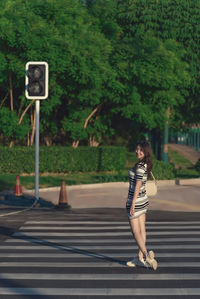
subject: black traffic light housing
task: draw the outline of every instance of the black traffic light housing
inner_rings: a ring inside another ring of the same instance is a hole
[[[45,62],[28,62],[26,65],[25,87],[25,95],[27,99],[37,99],[35,100],[46,99],[48,96],[48,64]]]

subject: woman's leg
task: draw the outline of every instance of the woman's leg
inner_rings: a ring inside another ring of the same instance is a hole
[[[143,256],[147,251],[145,244],[144,237],[142,234],[139,221],[139,218],[135,218],[137,219],[129,219],[130,226],[134,237],[136,241],[140,251],[141,251],[142,255]]]
[[[146,248],[146,213],[145,213],[143,214],[138,217],[140,230],[143,241],[145,245]],[[138,254],[140,261],[143,257],[143,253],[140,249]]]
[[[144,213],[144,216],[141,215],[141,216],[135,219],[129,219],[130,226],[134,237],[136,241],[139,248],[139,258],[141,261],[144,256],[145,258],[145,266],[149,267],[149,266],[153,268],[155,271],[157,268],[157,262],[154,258],[154,252],[152,251],[147,252],[146,245],[146,237],[145,220],[146,218]]]

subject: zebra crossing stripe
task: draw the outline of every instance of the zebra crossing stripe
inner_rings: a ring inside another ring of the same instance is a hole
[[[109,243],[120,243],[118,244],[127,243],[125,244],[130,243],[132,244],[134,242],[133,238],[129,239],[103,239],[83,239],[66,239],[68,240],[62,239],[41,239],[43,240],[30,238],[22,239],[14,239],[13,238],[5,240],[5,243],[14,243],[12,244],[19,243],[29,243],[27,242],[39,243],[52,242],[65,244],[64,243],[70,244],[68,243],[92,243],[90,242],[97,243],[104,243],[102,244]],[[161,243],[170,242],[183,242],[187,243],[196,242],[200,242],[200,238],[183,238],[176,237],[172,238],[160,238],[148,239],[146,244],[150,243],[163,242]]]
[[[30,245],[24,246],[19,245],[6,246],[2,245],[0,246],[0,250],[48,250],[53,250],[57,249],[64,250],[71,250],[75,249],[80,250],[90,250],[94,249],[99,250],[107,250],[105,249],[112,250],[121,250],[138,249],[138,246],[134,244],[130,246],[130,245],[111,246],[104,245],[100,246],[94,245],[76,246],[72,245],[65,246],[57,244],[49,243],[45,244],[45,242],[41,247],[40,245],[34,246],[28,246]],[[168,244],[166,245],[155,245],[156,250],[157,249],[167,249],[165,250],[172,249],[200,249],[200,244],[198,245],[193,244],[189,245],[174,245]]]
[[[94,225],[97,224],[106,225],[104,224],[113,225],[118,225],[123,224],[127,225],[128,221],[88,221],[66,221],[59,220],[43,221],[38,220],[36,221],[26,221],[25,224],[56,224],[54,225],[63,224],[70,224],[68,225],[76,224],[80,224],[81,225],[86,224],[90,224]],[[169,224],[178,224],[182,225],[199,224],[200,226],[200,221],[164,221],[160,222],[156,221],[147,221],[146,224],[149,225],[156,225],[162,223],[162,225],[164,224],[168,225]]]
[[[33,230],[35,231],[40,230],[54,230],[58,231],[63,230],[120,230],[130,230],[130,227],[128,226],[103,226],[99,227],[87,226],[69,226],[65,227],[59,226],[54,227],[46,226],[22,226],[20,229],[20,231]],[[147,231],[150,230],[156,230],[160,229],[169,230],[184,230],[187,228],[186,227],[180,226],[166,227],[168,226],[155,226],[157,227],[152,227],[148,228],[147,226]],[[199,229],[200,227],[200,226],[190,226],[186,229]]]
[[[0,253],[0,258],[4,257],[13,258],[22,257],[23,254],[23,258],[39,258],[43,257],[48,258],[71,258],[75,257],[88,258],[88,256],[86,253],[82,252],[77,253],[77,252],[72,253],[37,253],[37,256],[36,253]],[[156,253],[156,258],[162,258],[160,257],[171,258],[175,258],[180,257],[187,258],[200,257],[200,253]],[[131,258],[134,252],[132,253],[107,253],[103,252],[102,254],[100,253],[92,253],[91,251],[90,256],[92,256],[101,257],[103,260],[103,255],[105,258],[114,257],[118,257],[118,258],[122,257]],[[137,254],[137,251],[135,251],[135,254]],[[34,247],[33,250],[35,249]],[[72,251],[71,249],[70,252]]]
[[[0,267],[21,267],[19,268],[28,267],[37,267],[42,268],[40,267],[49,268],[109,268],[107,267],[112,268],[127,267],[124,261],[117,261],[115,262],[96,262],[98,263],[93,262],[87,263],[89,262],[75,262],[71,263],[61,262],[0,262]],[[200,266],[200,262],[181,262],[177,261],[175,262],[160,262],[159,264],[159,268],[191,268],[191,267],[195,268],[199,268]]]
[[[78,296],[84,296],[82,295],[89,296],[126,296],[130,295],[139,296],[184,296],[184,295],[191,296],[200,295],[200,288],[133,288],[135,289],[129,288],[12,288],[0,287],[0,295],[27,295],[48,296],[52,295],[63,296],[69,295]]]
[[[182,273],[150,274],[136,274],[132,273],[128,274],[80,274],[73,274],[71,273],[67,274],[52,273],[54,274],[44,273],[0,273],[0,279],[11,279],[22,280],[20,279],[27,280],[81,280],[132,280],[186,280],[198,280],[200,279],[199,274],[194,274],[190,273],[188,274]]]
[[[26,234],[21,232],[22,233],[15,233],[11,236],[16,237],[20,237],[27,236],[25,237],[36,236],[56,236],[60,237],[75,236],[123,236],[131,236],[131,232],[83,232],[79,233],[67,232],[26,232]],[[189,235],[187,236],[194,235],[200,235],[200,230],[198,231],[164,231],[148,232],[147,230],[147,235],[172,235]]]

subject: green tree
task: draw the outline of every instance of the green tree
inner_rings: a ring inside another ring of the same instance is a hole
[[[50,1],[36,0],[25,1],[23,0],[14,1],[2,1],[0,5],[0,59],[2,63],[0,71],[1,83],[0,87],[6,95],[10,92],[10,110],[15,110],[19,118],[29,105],[30,122],[34,130],[34,109],[32,109],[24,97],[24,66],[27,61],[33,60],[43,60],[48,62],[50,67],[50,96],[48,100],[42,102],[41,109],[41,123],[42,137],[50,142],[53,137],[66,129],[70,129],[70,139],[75,142],[85,134],[85,129],[82,124],[92,112],[106,100],[104,89],[105,85],[110,86],[115,79],[115,75],[110,66],[107,58],[112,48],[109,41],[105,39],[104,35],[98,31],[94,24],[92,17],[88,15],[87,9],[81,5],[79,1],[73,0],[54,0]],[[66,125],[66,115],[70,119],[76,120],[71,128]],[[10,77],[12,81],[12,90],[3,88]],[[9,107],[8,99],[3,99],[2,106]],[[76,111],[81,111],[78,117]],[[74,131],[79,132],[74,135]]]
[[[200,31],[199,21],[200,17],[200,2],[195,0],[188,1],[186,0],[179,1],[165,0],[160,1],[148,0],[127,0],[129,1],[118,0],[119,8],[118,21],[121,25],[128,36],[142,35],[150,30],[153,32],[154,36],[160,39],[164,42],[169,39],[172,39],[182,45],[185,51],[184,59],[189,65],[188,71],[190,75],[190,85],[185,80],[185,86],[183,86],[181,90],[184,95],[185,100],[173,112],[174,117],[172,123],[173,126],[180,126],[182,122],[192,123],[199,120],[198,111],[200,111],[200,105],[198,100],[200,95],[200,82],[199,78],[200,70],[200,43],[199,45]]]
[[[10,111],[10,109],[6,107],[0,109],[0,132],[5,135],[7,140],[10,141],[14,138],[17,139],[21,140],[24,139],[25,136],[29,126],[28,120],[25,118],[23,127],[22,125],[21,127],[19,123],[18,117],[15,111]]]
[[[188,73],[188,66],[185,60],[185,51],[182,45],[171,38],[162,41],[156,34],[151,27],[146,26],[147,20],[141,17],[142,11],[146,9],[150,15],[149,19],[155,12],[150,10],[147,1],[99,1],[88,2],[88,8],[91,14],[99,19],[98,25],[107,38],[111,40],[113,46],[113,50],[110,56],[110,63],[117,74],[117,79],[121,83],[120,96],[116,97],[111,108],[113,112],[119,114],[125,118],[131,119],[143,125],[143,130],[155,128],[163,128],[166,118],[166,109],[170,107],[175,109],[184,102],[187,87],[189,86],[190,80]]]
[[[32,144],[34,135],[34,124],[35,120],[34,101],[27,101],[24,96],[24,70],[26,62],[32,60],[43,60],[48,62],[50,67],[50,95],[48,100],[41,102],[41,139],[48,145],[61,141],[76,146],[80,143],[95,145],[120,131],[118,121],[123,122],[127,127],[124,131],[131,132],[132,128],[140,128],[144,132],[149,129],[156,128],[162,129],[166,119],[166,108],[171,107],[171,115],[170,119],[173,126],[180,126],[183,120],[191,121],[191,115],[200,108],[198,100],[199,94],[199,29],[198,25],[199,13],[199,2],[191,0],[189,4],[187,0],[180,1],[164,0],[160,1],[148,0],[97,0],[58,0],[1,0],[0,5],[0,90],[1,94],[0,105],[3,121],[0,122],[0,131],[5,141],[14,141],[27,134],[27,144]],[[21,134],[16,133],[14,126],[21,129]],[[4,118],[10,123],[6,129]],[[13,124],[9,121],[13,118]]]

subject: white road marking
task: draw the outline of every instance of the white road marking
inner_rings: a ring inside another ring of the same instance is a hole
[[[35,230],[33,231],[42,230],[47,230],[51,231],[55,230],[57,231],[64,230],[68,231],[69,230],[93,230],[130,230],[130,227],[128,226],[103,226],[99,227],[91,226],[65,226],[67,227],[59,226],[54,227],[50,226],[22,226],[21,228],[20,226],[20,231]],[[147,227],[147,231],[150,230],[156,230],[160,229],[167,230],[183,230],[190,229],[190,230],[195,229],[200,229],[200,226],[191,226],[187,227],[179,226],[171,226],[173,227],[165,226],[153,226],[151,227]]]
[[[88,236],[86,237],[93,236],[130,236],[132,235],[131,232],[79,232],[81,233],[73,232],[28,232],[24,233],[23,232],[19,233],[15,233],[11,236],[16,237],[20,237],[27,236],[25,237],[36,236],[55,236],[59,237],[76,236]],[[149,235],[153,236],[154,235],[177,235],[175,236],[184,235],[189,235],[187,236],[196,235],[200,235],[200,230],[198,231],[164,231],[148,232],[147,230],[147,236]]]
[[[11,279],[22,280],[20,279],[27,280],[81,280],[134,280],[200,280],[200,278],[199,274],[190,274],[192,273],[186,274],[173,273],[167,274],[169,273],[163,274],[131,274],[133,273],[125,274],[78,274],[80,273],[75,274],[67,273],[63,274],[55,273],[51,274],[47,273],[0,273],[0,279]]]
[[[119,262],[96,262],[98,263],[92,262],[88,263],[88,262],[84,263],[84,262],[79,263],[79,262],[75,263],[57,262],[9,262],[0,262],[0,267],[16,267],[20,268],[27,267],[50,268],[103,268],[112,268],[127,267],[126,265],[122,264]],[[160,262],[159,264],[159,268],[189,268],[193,267],[198,268],[200,267],[200,262],[184,262],[180,261],[182,262]]]
[[[165,296],[166,294],[169,296],[187,295],[188,296],[196,295],[200,295],[200,288],[140,288],[142,289],[137,288],[131,289],[133,288],[10,288],[2,287],[0,290],[0,295],[27,295],[48,296],[53,295],[62,296],[60,295],[67,296],[65,295],[81,296],[85,295],[92,296],[90,295],[97,296],[99,295],[104,296],[124,296],[131,295],[144,296]]]

